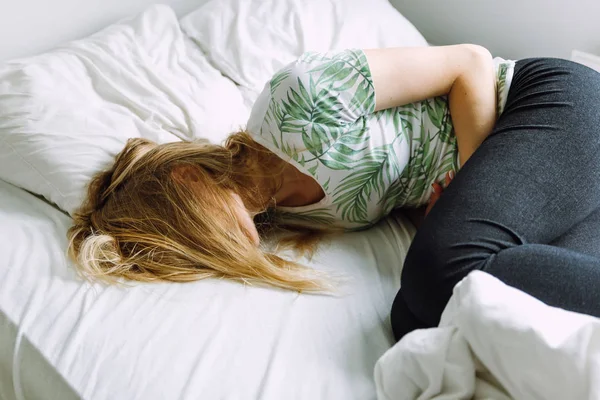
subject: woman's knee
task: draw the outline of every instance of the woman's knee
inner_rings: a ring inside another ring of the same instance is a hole
[[[448,223],[449,217],[441,217],[434,215],[432,223],[416,235],[406,257],[401,279],[401,291],[407,307],[417,319],[430,326],[436,326],[456,284],[474,270],[484,270],[499,252],[524,244],[524,240],[518,233],[504,225],[490,220],[469,218]]]
[[[393,333],[396,341],[398,341],[407,334],[417,329],[427,328],[431,326],[426,324],[417,318],[413,312],[408,307],[404,298],[402,288],[396,295],[393,303],[390,315],[390,319]]]
[[[440,243],[435,241],[433,236],[422,235],[414,240],[405,260],[401,278],[401,296],[406,304],[406,308],[411,311],[415,318],[430,327],[437,325],[442,312],[451,295],[454,285],[452,273],[447,264],[447,253]]]

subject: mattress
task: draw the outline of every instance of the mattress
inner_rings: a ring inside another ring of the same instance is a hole
[[[413,233],[412,225],[400,215],[390,217],[368,231],[341,235],[321,244],[312,260],[301,260],[304,264],[339,275],[344,281],[335,295],[308,295],[217,280],[180,284],[129,284],[125,286],[106,286],[81,280],[65,255],[67,230],[71,220],[67,215],[30,193],[0,181],[0,364],[0,399],[42,398],[47,399],[91,398],[98,399],[363,399],[376,398],[372,372],[376,361],[394,343],[388,317],[390,306],[399,286],[401,266]]]

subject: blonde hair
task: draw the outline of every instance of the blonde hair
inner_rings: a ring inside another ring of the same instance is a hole
[[[281,160],[256,143],[243,131],[231,136],[223,147],[205,141],[159,144],[143,139],[130,139],[110,169],[97,175],[90,184],[85,202],[74,216],[74,224],[69,230],[69,254],[85,277],[114,282],[119,278],[148,282],[153,281],[187,282],[208,278],[227,278],[250,283],[265,284],[281,288],[302,291],[322,291],[330,287],[324,274],[262,250],[254,244],[237,221],[232,191],[240,195],[247,207],[264,207],[277,189],[276,173],[281,170]],[[173,168],[183,165],[192,166],[201,177],[202,195],[173,177]],[[259,187],[254,183],[257,176],[268,177],[266,187]]]

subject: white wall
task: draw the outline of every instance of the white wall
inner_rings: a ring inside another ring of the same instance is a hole
[[[481,44],[488,48],[494,55],[514,59],[537,56],[547,56],[569,58],[573,49],[578,49],[600,55],[600,0],[390,0],[421,32],[430,42],[438,45],[466,42]]]
[[[208,0],[0,0],[0,61],[38,53],[65,41],[84,37],[99,30],[113,22],[137,13],[152,4],[159,3],[168,4],[180,15],[187,13]]]
[[[569,58],[571,50],[575,48],[600,55],[600,0],[390,0],[400,11],[414,23],[430,42],[437,44],[468,42],[479,43],[489,48],[495,55],[511,58],[522,58],[532,56],[555,56]],[[208,0],[0,0],[0,61],[41,52],[59,43],[88,35],[119,19],[136,13],[153,3],[160,2],[171,5],[181,16]]]

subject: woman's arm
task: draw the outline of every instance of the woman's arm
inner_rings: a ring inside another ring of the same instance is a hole
[[[376,104],[376,111],[399,106],[437,96],[448,95],[451,115],[457,139],[461,167],[491,132],[496,120],[496,78],[491,53],[480,45],[462,45],[416,48],[397,48],[365,50],[375,88]]]

